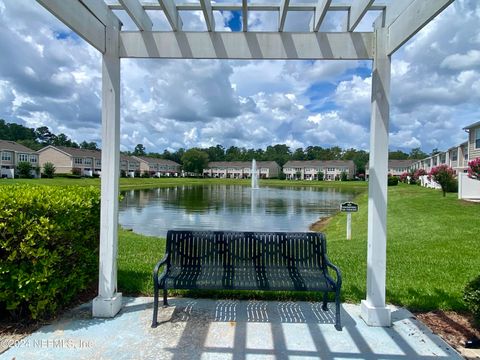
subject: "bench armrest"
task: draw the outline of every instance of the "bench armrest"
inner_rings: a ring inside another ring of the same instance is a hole
[[[331,278],[327,270],[327,278],[334,283],[336,283],[337,288],[340,288],[342,284],[342,278],[341,273],[338,267],[331,263],[327,257],[325,255],[325,261],[326,265],[335,271],[336,275],[336,282]]]
[[[164,265],[169,262],[169,253],[165,253],[164,257],[155,265],[153,272],[153,276],[154,286],[157,287],[158,285],[158,274],[160,267]],[[163,273],[166,273],[166,269],[167,270],[166,268]]]

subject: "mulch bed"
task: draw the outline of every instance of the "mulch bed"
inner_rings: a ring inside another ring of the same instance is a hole
[[[471,315],[452,311],[442,311],[438,310],[425,313],[415,313],[416,317],[431,329],[434,333],[438,335],[450,345],[459,351],[465,347],[467,340],[475,338],[480,338],[480,329],[473,327],[473,319]]]

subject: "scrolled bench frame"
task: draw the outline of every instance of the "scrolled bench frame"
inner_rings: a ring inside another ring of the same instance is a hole
[[[173,230],[167,232],[166,252],[164,258],[157,263],[153,271],[154,293],[154,306],[152,328],[157,326],[159,290],[163,288],[163,304],[168,307],[167,296],[167,289],[249,290],[294,291],[318,291],[323,292],[322,310],[328,310],[328,292],[335,293],[336,317],[335,327],[341,331],[340,308],[340,293],[342,281],[340,270],[328,260],[326,249],[326,239],[323,233],[249,232],[219,231],[185,231]],[[336,280],[329,274],[329,267],[335,274]],[[159,276],[159,269],[165,265],[163,272]]]

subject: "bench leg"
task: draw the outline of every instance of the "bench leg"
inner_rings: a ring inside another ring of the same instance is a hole
[[[323,294],[323,298],[322,309],[324,311],[328,311],[328,303],[327,305],[328,299],[328,292],[324,292]]]
[[[158,288],[158,284],[154,284],[154,296],[153,315],[152,323],[151,327],[154,328],[158,327],[157,326],[158,306],[158,295],[159,290]]]
[[[335,328],[339,331],[343,330],[342,329],[340,315],[340,289],[337,289],[337,290],[335,294],[336,312],[336,319]]]
[[[167,295],[167,290],[165,287],[163,290],[163,304],[166,308],[168,306]]]

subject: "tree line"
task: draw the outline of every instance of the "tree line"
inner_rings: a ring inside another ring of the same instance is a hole
[[[14,123],[7,123],[4,119],[0,119],[0,139],[5,140],[14,141],[36,151],[48,145],[61,146],[86,149],[95,150],[99,150],[97,143],[84,141],[79,144],[72,140],[66,135],[62,133],[57,135],[51,132],[49,128],[45,126],[34,128],[30,128]]]
[[[358,173],[364,173],[366,164],[369,158],[369,153],[364,150],[358,150],[353,148],[343,149],[337,146],[330,147],[314,146],[292,149],[287,144],[279,144],[268,146],[264,149],[259,149],[231,146],[227,148],[219,144],[205,148],[193,148],[189,149],[181,148],[175,151],[165,150],[161,153],[157,152],[148,152],[143,144],[137,144],[133,150],[125,152],[126,155],[147,156],[171,160],[183,165],[187,172],[203,169],[208,161],[250,161],[254,159],[258,161],[275,161],[282,167],[287,161],[294,160],[352,160],[355,164]],[[0,119],[0,139],[15,141],[34,150],[38,150],[46,145],[63,146],[95,150],[99,149],[96,143],[84,141],[79,144],[71,140],[63,132],[57,135],[51,132],[48,127],[44,126],[34,129]],[[389,152],[389,158],[398,160],[411,159],[422,159],[429,156],[418,148],[414,148],[408,153],[398,150]]]

